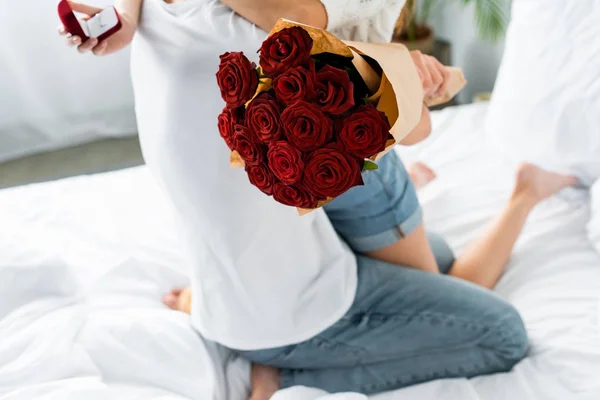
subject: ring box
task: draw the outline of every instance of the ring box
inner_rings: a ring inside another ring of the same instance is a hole
[[[70,34],[81,37],[83,43],[90,38],[96,38],[100,41],[106,39],[116,32],[121,28],[122,24],[118,13],[114,7],[108,7],[90,17],[88,20],[81,20],[76,17],[68,1],[61,0],[58,5],[58,14],[65,28]]]

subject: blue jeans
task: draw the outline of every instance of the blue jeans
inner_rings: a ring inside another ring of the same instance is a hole
[[[403,164],[393,150],[378,161],[379,169],[372,171],[364,171],[363,176],[364,186],[354,187],[325,206],[324,209],[337,232],[350,246],[356,252],[367,252],[389,246],[412,232],[422,221],[422,213],[414,186]]]
[[[435,379],[474,376],[508,371],[525,356],[528,344],[526,330],[516,308],[488,290],[446,275],[454,262],[453,253],[441,237],[430,233],[429,240],[441,274],[433,274],[382,262],[360,255],[364,251],[372,250],[392,244],[420,224],[421,213],[414,189],[403,166],[394,153],[381,159],[379,171],[365,173],[365,185],[348,192],[330,204],[327,211],[335,228],[357,253],[358,269],[358,286],[353,305],[339,321],[313,338],[300,343],[273,349],[237,352],[251,361],[281,368],[281,388],[300,385],[320,388],[334,393],[350,391],[368,394],[391,390]]]

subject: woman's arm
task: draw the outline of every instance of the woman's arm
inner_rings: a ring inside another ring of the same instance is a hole
[[[266,31],[270,31],[280,17],[331,31],[355,24],[361,21],[368,20],[383,12],[389,12],[392,23],[396,21],[393,10],[400,10],[406,0],[373,0],[366,2],[362,0],[221,0],[221,2],[246,19]]]
[[[279,18],[284,18],[323,29],[327,27],[327,14],[325,8],[320,0],[221,0],[221,2],[229,7],[234,11],[244,18],[258,26],[267,32],[271,30]]]

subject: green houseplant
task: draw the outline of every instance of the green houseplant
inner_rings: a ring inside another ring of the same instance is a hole
[[[452,0],[407,0],[406,5],[396,25],[394,39],[405,44],[412,49],[418,49],[425,53],[432,53],[435,40],[433,29],[428,23],[433,13],[448,4]],[[455,0],[465,7],[474,3],[474,13],[477,32],[482,39],[496,42],[504,35],[509,19],[509,14],[506,0]]]

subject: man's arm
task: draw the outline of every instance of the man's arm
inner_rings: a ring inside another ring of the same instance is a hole
[[[324,6],[320,0],[221,0],[222,2],[244,18],[258,26],[267,32],[271,30],[279,18],[284,18],[323,29],[327,28],[327,13]]]
[[[120,13],[125,14],[137,25],[139,21],[140,12],[143,0],[116,0],[115,5],[117,9]]]

